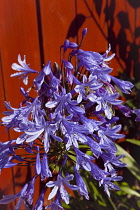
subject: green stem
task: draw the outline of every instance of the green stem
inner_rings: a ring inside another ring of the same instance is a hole
[[[110,197],[108,197],[108,199],[113,208],[113,210],[119,210],[117,208]]]

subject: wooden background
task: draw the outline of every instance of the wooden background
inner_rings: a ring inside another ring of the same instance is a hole
[[[0,51],[1,61],[0,66],[1,70],[0,77],[0,112],[4,112],[5,108],[2,101],[10,101],[13,107],[18,107],[23,98],[20,93],[19,87],[23,87],[26,88],[21,81],[16,78],[9,78],[13,71],[11,67],[12,62],[17,62],[17,55],[21,53],[22,59],[24,55],[26,55],[28,63],[32,69],[40,70],[43,64],[47,63],[48,60],[59,62],[59,46],[63,44],[64,41],[67,37],[71,41],[79,42],[81,37],[81,33],[84,28],[88,28],[88,33],[84,41],[82,49],[100,52],[104,52],[108,47],[109,42],[112,46],[112,52],[116,52],[116,56],[110,65],[114,68],[113,74],[116,75],[118,71],[126,71],[129,76],[131,77],[135,76],[140,81],[140,0],[0,0]],[[2,194],[14,194],[18,192],[26,181],[28,180],[33,172],[29,168],[19,167],[15,167],[11,169],[4,169],[0,177],[0,195],[2,198]],[[1,126],[1,137],[0,141],[5,141],[16,138],[16,134],[10,131],[4,134],[4,128]],[[13,205],[4,206],[0,206],[0,210],[13,209]],[[39,187],[39,181],[36,187],[36,192]],[[30,79],[29,86],[31,84],[32,78],[31,76]],[[0,114],[0,118],[4,115]],[[37,199],[38,193],[35,196]]]

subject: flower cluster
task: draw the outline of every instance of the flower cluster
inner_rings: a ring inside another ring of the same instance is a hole
[[[121,130],[121,125],[117,124],[118,118],[115,114],[115,109],[119,110],[127,116],[130,116],[131,110],[124,106],[119,98],[119,94],[117,91],[116,86],[123,92],[128,94],[133,86],[130,82],[120,80],[110,75],[112,71],[108,64],[110,60],[115,56],[109,54],[111,47],[102,55],[96,52],[82,50],[81,47],[82,42],[88,30],[84,29],[82,33],[82,40],[80,45],[66,40],[61,47],[61,55],[68,55],[68,59],[61,59],[60,68],[56,63],[52,66],[50,60],[39,73],[27,66],[25,58],[22,62],[20,54],[18,57],[19,64],[13,63],[12,68],[18,72],[10,76],[20,76],[23,80],[24,84],[28,84],[28,75],[31,73],[38,73],[37,77],[33,80],[33,87],[28,89],[27,91],[23,88],[20,89],[25,98],[20,104],[19,108],[14,108],[7,102],[4,103],[8,111],[3,112],[6,116],[2,118],[2,124],[8,128],[20,133],[17,139],[2,143],[0,141],[0,170],[17,165],[33,165],[34,169],[34,175],[29,183],[26,183],[21,191],[15,195],[6,195],[0,200],[0,204],[7,204],[18,198],[18,201],[15,208],[16,210],[20,209],[23,202],[26,209],[39,210],[43,209],[44,203],[44,196],[47,188],[52,188],[47,200],[53,200],[51,205],[45,207],[53,210],[63,209],[61,202],[63,201],[69,205],[69,196],[68,189],[75,190],[82,196],[89,200],[88,190],[81,173],[84,169],[88,174],[88,176],[98,180],[99,184],[103,186],[106,193],[110,196],[109,190],[119,190],[118,186],[112,182],[122,180],[122,177],[117,175],[116,171],[116,167],[123,167],[126,165],[120,161],[123,155],[116,157],[116,147],[114,142],[118,139],[123,138],[125,135],[117,133]],[[33,205],[34,186],[37,178],[40,178],[44,184],[44,188],[34,206]],[[95,163],[100,158],[105,166],[101,168]],[[37,93],[35,98],[29,95],[32,90]],[[23,155],[18,155],[18,149],[23,150]],[[137,119],[139,119],[139,110],[134,111],[138,115]]]

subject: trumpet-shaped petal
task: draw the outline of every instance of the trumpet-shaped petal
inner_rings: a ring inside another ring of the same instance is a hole
[[[18,71],[19,71],[19,72],[12,74],[11,73],[11,77],[15,77],[18,76],[23,79],[23,82],[26,86],[28,83],[28,75],[31,73],[37,73],[39,72],[30,68],[29,67],[26,63],[26,56],[24,56],[24,60],[22,62],[21,57],[22,56],[18,55],[18,60],[19,64],[15,63],[12,64],[12,69]]]
[[[50,181],[45,185],[48,187],[54,187],[49,195],[48,200],[52,199],[57,193],[58,191],[59,193],[58,189],[60,190],[60,194],[63,201],[65,201],[66,204],[69,204],[69,197],[67,192],[64,186],[65,185],[72,190],[78,190],[78,187],[75,185],[70,185],[68,182],[72,180],[73,180],[74,176],[72,175],[67,175],[65,178],[59,173],[57,177],[57,180],[55,181]]]

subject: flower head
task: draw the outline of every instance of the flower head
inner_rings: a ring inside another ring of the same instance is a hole
[[[87,33],[87,27],[82,32],[82,39],[79,45],[67,39],[60,48],[61,52],[60,59],[61,59],[60,66],[55,62],[53,66],[49,60],[48,62],[33,81],[33,86],[27,90],[19,88],[24,98],[17,108],[12,107],[9,102],[4,102],[7,109],[4,113],[6,116],[2,118],[2,123],[7,129],[11,129],[20,134],[16,139],[5,142],[0,142],[0,171],[4,168],[12,167],[18,164],[28,166],[33,165],[34,169],[33,175],[30,181],[24,185],[20,192],[13,195],[6,195],[0,200],[0,204],[6,204],[18,199],[15,209],[21,209],[22,202],[27,210],[34,204],[33,210],[41,210],[45,208],[51,208],[51,210],[63,210],[61,202],[63,201],[68,205],[70,200],[69,195],[69,190],[74,191],[78,191],[79,195],[89,199],[87,183],[81,175],[86,173],[87,177],[91,176],[99,182],[99,186],[103,186],[108,196],[110,196],[109,190],[118,190],[119,188],[112,182],[119,181],[123,178],[118,176],[115,167],[125,167],[126,165],[120,160],[124,155],[116,156],[117,148],[114,142],[118,139],[125,137],[120,133],[121,125],[117,124],[119,118],[116,114],[115,109],[120,110],[126,117],[130,117],[131,111],[137,115],[136,121],[140,120],[140,113],[139,109],[132,110],[123,105],[123,101],[119,100],[120,95],[116,88],[116,85],[123,93],[129,93],[133,86],[130,82],[120,80],[110,75],[113,69],[108,65],[108,61],[111,61],[115,54],[109,55],[111,49],[111,45],[103,55],[97,52],[87,51],[80,49],[83,41]],[[24,84],[28,84],[28,77],[29,73],[39,73],[31,69],[26,63],[26,58],[22,61],[19,54],[18,59],[19,64],[14,63],[11,67],[19,72],[11,75],[12,77],[19,76],[23,79]],[[35,189],[35,181],[40,178],[42,189],[35,205],[33,201]],[[44,198],[46,199],[46,188],[52,188],[47,200],[54,200],[49,206],[44,207]],[[65,51],[72,49],[67,60]],[[97,159],[102,160],[102,169],[99,165]],[[31,89],[37,94],[33,98]]]

